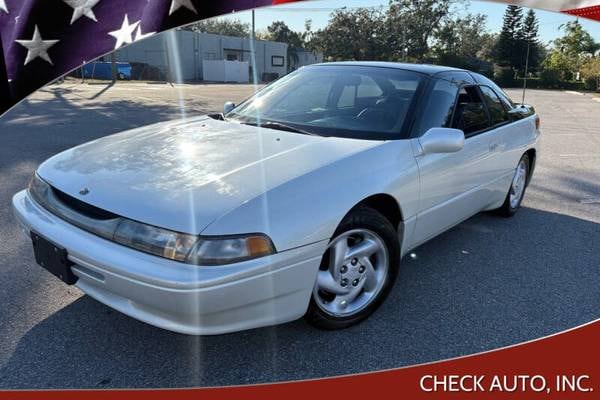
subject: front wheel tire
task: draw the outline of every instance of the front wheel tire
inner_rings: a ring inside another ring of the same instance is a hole
[[[520,206],[524,196],[530,169],[530,162],[528,154],[524,154],[520,160],[515,171],[508,193],[502,206],[496,210],[497,213],[505,217],[511,217],[516,213]]]
[[[397,232],[388,220],[378,212],[368,207],[360,206],[348,214],[337,229],[323,257],[307,313],[305,317],[310,324],[323,329],[341,329],[358,323],[373,313],[386,297],[392,287],[397,275],[400,257],[400,247]]]

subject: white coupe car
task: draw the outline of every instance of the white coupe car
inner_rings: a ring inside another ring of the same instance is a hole
[[[13,197],[15,215],[32,241],[36,262],[68,284],[73,284],[90,296],[130,316],[159,327],[188,334],[218,334],[286,322],[305,316],[314,325],[328,329],[348,327],[370,315],[390,292],[399,270],[401,257],[410,250],[481,211],[492,210],[509,217],[518,210],[538,156],[539,120],[532,107],[514,104],[498,86],[478,73],[438,66],[364,62],[322,64],[303,68],[273,83],[237,107],[227,102],[224,113],[156,124],[110,136],[64,151],[41,164],[28,188]]]

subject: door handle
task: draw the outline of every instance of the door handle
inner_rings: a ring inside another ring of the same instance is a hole
[[[496,151],[499,145],[498,143],[493,143],[489,145],[489,149],[491,152]]]

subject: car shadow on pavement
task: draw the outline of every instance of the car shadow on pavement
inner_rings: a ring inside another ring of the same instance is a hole
[[[134,320],[84,296],[69,304],[32,327],[17,342],[0,368],[0,386],[7,388],[140,387],[172,387],[228,385],[319,377],[397,367],[479,352],[544,336],[596,319],[600,314],[600,256],[591,244],[600,240],[600,224],[564,215],[525,207],[514,218],[505,219],[489,214],[480,214],[420,247],[403,259],[399,279],[390,296],[378,311],[363,323],[343,331],[323,331],[314,329],[301,320],[283,325],[218,336],[197,337],[171,333]]]
[[[4,115],[0,121],[0,139],[5,140],[17,135],[20,140],[34,144],[45,143],[49,135],[55,135],[54,141],[65,144],[65,149],[72,146],[128,129],[179,117],[183,114],[180,105],[175,102],[153,103],[145,99],[138,99],[134,96],[95,100],[81,98],[82,94],[68,87],[41,88],[40,95],[50,96],[42,99],[26,99]],[[191,104],[185,104],[191,107],[186,114],[198,115],[209,111],[205,102],[198,100]],[[45,140],[35,140],[40,134]],[[6,146],[12,150],[16,149]]]

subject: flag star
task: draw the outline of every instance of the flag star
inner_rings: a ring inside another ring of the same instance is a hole
[[[0,10],[2,10],[7,13],[9,13],[7,6],[5,2],[5,0],[0,0]]]
[[[34,34],[32,40],[16,40],[14,41],[28,49],[27,55],[25,60],[24,65],[26,65],[35,59],[39,57],[53,65],[52,61],[48,54],[47,50],[60,41],[58,40],[43,40],[40,33],[37,25],[35,25]]]
[[[119,48],[125,44],[129,44],[133,42],[132,34],[141,22],[139,21],[132,24],[129,23],[128,16],[126,13],[124,19],[120,29],[115,31],[109,32],[109,36],[110,35],[116,38],[116,42],[115,49]]]
[[[93,21],[97,22],[96,17],[92,9],[100,0],[62,0],[66,3],[73,8],[73,13],[72,18],[70,23],[71,25],[82,16],[85,16]]]
[[[152,35],[157,32],[150,32],[143,34],[142,32],[141,25],[142,24],[138,25],[137,30],[134,37],[134,42],[141,40]]]
[[[197,11],[193,4],[191,0],[172,0],[171,6],[170,8],[169,15],[173,14],[173,13],[179,9],[179,8],[184,7],[192,11],[197,14]]]

